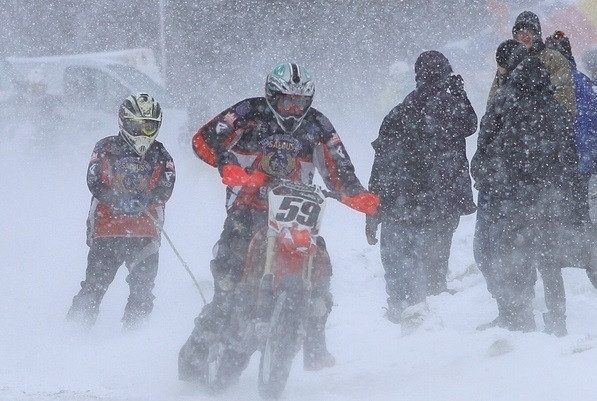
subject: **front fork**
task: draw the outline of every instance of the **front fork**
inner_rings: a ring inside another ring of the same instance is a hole
[[[274,276],[272,269],[275,254],[274,253],[276,245],[276,236],[268,236],[267,240],[266,255],[263,275],[260,282],[259,292],[257,300],[257,327],[256,331],[258,336],[261,337],[269,332],[269,328],[276,324],[272,321],[278,316],[274,312],[275,303],[274,290]],[[302,279],[306,285],[307,293],[311,291],[311,280],[314,255],[309,255],[304,262],[302,270]]]

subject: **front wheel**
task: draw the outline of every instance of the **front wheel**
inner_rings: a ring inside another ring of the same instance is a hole
[[[304,301],[304,293],[290,293],[282,290],[277,297],[270,321],[270,328],[261,354],[259,372],[259,394],[266,399],[274,399],[279,398],[285,387],[292,365],[293,360],[300,348],[302,336],[301,329]]]

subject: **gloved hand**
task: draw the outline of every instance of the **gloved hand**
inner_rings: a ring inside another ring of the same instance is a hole
[[[265,186],[268,176],[268,175],[260,171],[256,170],[249,172],[240,166],[233,164],[228,164],[221,167],[222,182],[228,186],[239,186],[260,187]]]
[[[462,78],[461,75],[452,75],[448,77],[448,88],[451,94],[455,96],[464,96],[466,93],[464,87],[464,83]]]
[[[379,218],[376,214],[375,216],[366,216],[365,234],[366,234],[367,241],[369,245],[375,245],[378,241],[376,236],[378,227],[380,223]]]
[[[149,198],[144,194],[132,194],[128,193],[121,196],[115,206],[116,210],[124,214],[131,215],[137,215],[143,213],[147,209],[151,202]]]
[[[367,215],[374,215],[376,212],[380,202],[379,198],[376,194],[366,191],[364,191],[356,195],[348,197],[343,195],[341,199],[341,202],[350,207]]]

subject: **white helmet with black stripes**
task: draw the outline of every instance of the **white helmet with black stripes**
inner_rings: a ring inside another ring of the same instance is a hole
[[[285,63],[275,67],[267,77],[265,88],[265,97],[270,108],[275,116],[278,123],[283,130],[288,133],[294,132],[300,124],[311,106],[315,89],[311,74],[307,69],[294,63]]]

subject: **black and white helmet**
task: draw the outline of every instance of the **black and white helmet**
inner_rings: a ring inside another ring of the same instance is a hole
[[[311,74],[306,68],[293,63],[288,63],[277,65],[267,77],[265,88],[265,95],[268,105],[275,116],[278,123],[283,130],[288,133],[294,132],[301,123],[311,106],[315,89]]]
[[[162,112],[159,103],[152,97],[144,92],[136,95],[132,95],[126,98],[120,106],[118,116],[119,120],[120,134],[123,138],[135,151],[139,156],[143,157],[157,136],[162,120]]]

